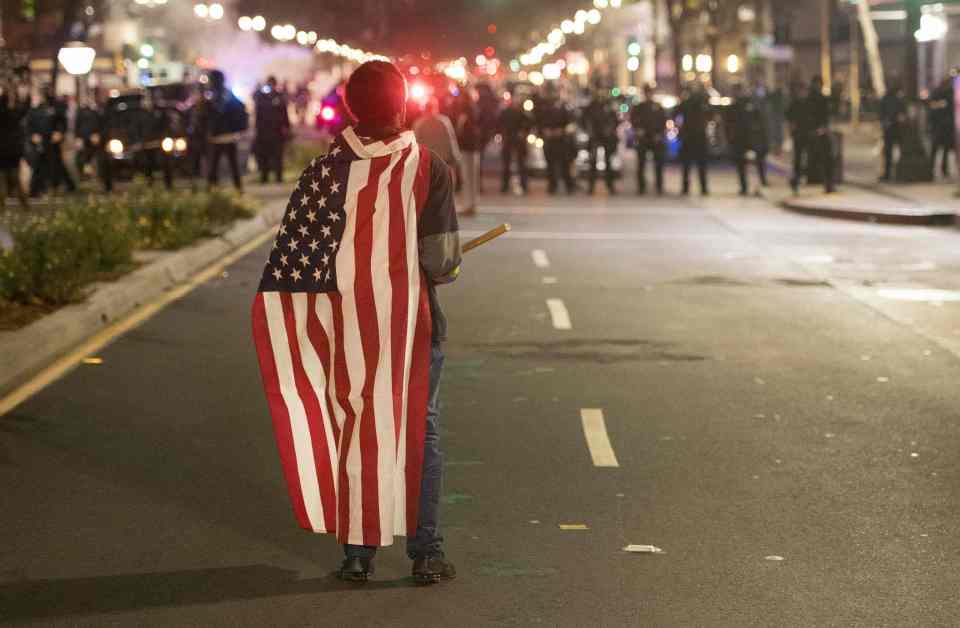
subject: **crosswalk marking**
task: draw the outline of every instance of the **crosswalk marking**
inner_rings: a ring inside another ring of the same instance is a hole
[[[602,410],[598,409],[585,408],[580,410],[584,434],[594,465],[598,467],[620,467],[609,439]]]

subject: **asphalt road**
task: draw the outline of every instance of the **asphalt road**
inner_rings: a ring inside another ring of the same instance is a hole
[[[425,589],[413,586],[401,544],[380,553],[376,582],[347,587],[330,576],[341,555],[333,540],[299,531],[288,504],[249,334],[249,306],[267,250],[260,249],[100,352],[101,364],[83,365],[0,420],[0,618],[19,624],[69,626],[805,626],[952,626],[959,620],[960,490],[960,301],[960,231],[847,223],[788,214],[758,199],[739,200],[728,172],[715,185],[715,198],[488,197],[479,216],[462,222],[472,233],[506,220],[515,226],[512,235],[469,255],[461,281],[442,291],[452,330],[442,394],[446,473],[443,518],[448,553],[461,574],[456,581]],[[601,410],[605,427],[585,440],[583,409]],[[628,544],[654,544],[665,551],[654,555],[624,552]]]

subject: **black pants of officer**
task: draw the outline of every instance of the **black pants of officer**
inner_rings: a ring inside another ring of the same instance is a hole
[[[613,165],[613,158],[616,153],[618,144],[616,139],[600,139],[602,140],[591,141],[588,147],[590,163],[589,180],[589,190],[591,194],[594,192],[598,175],[600,157],[599,156],[599,151],[602,147],[604,155],[603,159],[604,163],[604,179],[609,192],[614,194],[615,190],[614,186],[615,176]]]
[[[81,147],[74,153],[74,164],[75,170],[79,179],[85,179],[85,169],[87,165],[95,161],[96,157],[97,148],[93,143],[88,140],[83,140]]]
[[[64,163],[61,144],[48,144],[44,149],[43,153],[39,155],[35,163],[36,167],[31,178],[30,195],[36,197],[50,189],[58,189],[62,183],[68,192],[76,191],[76,186]]]
[[[501,157],[503,167],[501,193],[507,193],[509,189],[512,172],[512,167],[515,162],[517,172],[520,178],[522,190],[525,194],[528,190],[529,179],[526,161],[527,159],[527,144],[524,137],[515,141],[503,143]]]
[[[146,149],[141,155],[143,171],[149,185],[153,184],[155,170],[160,169],[163,171],[164,184],[167,189],[173,189],[173,170],[171,161],[168,155],[160,149]]]
[[[931,138],[931,166],[935,172],[936,167],[938,152],[942,151],[941,173],[944,178],[949,177],[949,158],[950,152],[955,150],[955,142],[953,133],[949,132],[934,132]]]
[[[749,184],[747,170],[747,154],[750,149],[743,147],[733,147],[732,152],[732,157],[738,174],[740,185],[740,193],[744,195],[749,192]],[[762,186],[767,188],[766,157],[766,153],[755,153],[755,162],[759,179]]]
[[[565,185],[567,193],[572,195],[576,190],[576,185],[571,172],[571,148],[568,139],[563,137],[545,139],[544,144],[544,156],[547,164],[548,184],[548,193],[556,193],[559,185],[558,181],[562,179]]]
[[[892,178],[893,168],[893,154],[895,146],[901,146],[902,151],[900,128],[896,125],[884,126],[883,133],[883,180],[889,180]]]
[[[809,145],[808,168],[817,167],[823,180],[825,190],[829,193],[835,191],[835,184],[834,179],[835,167],[832,140],[829,132],[821,134],[813,134],[809,140]]]
[[[243,187],[239,169],[237,143],[211,143],[209,151],[208,176],[208,182],[211,187],[217,186],[219,182],[219,166],[221,157],[225,156],[229,165],[232,177],[235,187],[238,191],[243,191]]]
[[[791,185],[796,191],[806,170],[807,161],[809,160],[809,142],[806,134],[797,133],[792,134],[793,152],[793,174],[791,180]]]
[[[105,192],[112,192],[113,188],[113,161],[106,151],[98,151],[97,160],[97,171]]]
[[[683,170],[682,181],[682,188],[683,194],[689,194],[690,190],[690,179],[691,169],[696,165],[699,177],[701,193],[705,196],[709,194],[707,154],[706,138],[695,138],[693,139],[685,139],[681,149],[681,158]]]
[[[275,141],[261,140],[257,142],[257,162],[261,183],[267,183],[270,175],[274,174],[277,183],[281,183],[283,176],[283,144],[280,140]]]
[[[22,208],[26,209],[28,205],[27,197],[19,178],[19,165],[0,169],[0,183],[4,186],[0,194],[0,209],[4,208],[7,196],[16,196]]]
[[[664,189],[663,180],[663,176],[665,156],[665,145],[661,142],[643,142],[637,145],[637,160],[638,170],[637,174],[638,194],[646,194],[646,168],[648,153],[652,154],[653,158],[655,173],[656,194],[662,194]]]

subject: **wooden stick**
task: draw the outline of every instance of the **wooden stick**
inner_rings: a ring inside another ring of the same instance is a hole
[[[486,243],[491,241],[498,237],[503,235],[511,230],[511,225],[508,223],[504,223],[497,227],[466,243],[462,248],[463,254]]]

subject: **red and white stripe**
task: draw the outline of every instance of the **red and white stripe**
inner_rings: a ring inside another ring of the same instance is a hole
[[[254,335],[285,475],[297,519],[303,528],[323,533],[335,533],[341,543],[384,546],[415,530],[420,487],[426,407],[429,382],[430,312],[418,257],[417,224],[429,181],[429,154],[412,141],[406,149],[352,162],[346,188],[346,226],[336,257],[337,293],[259,293],[253,307]]]

